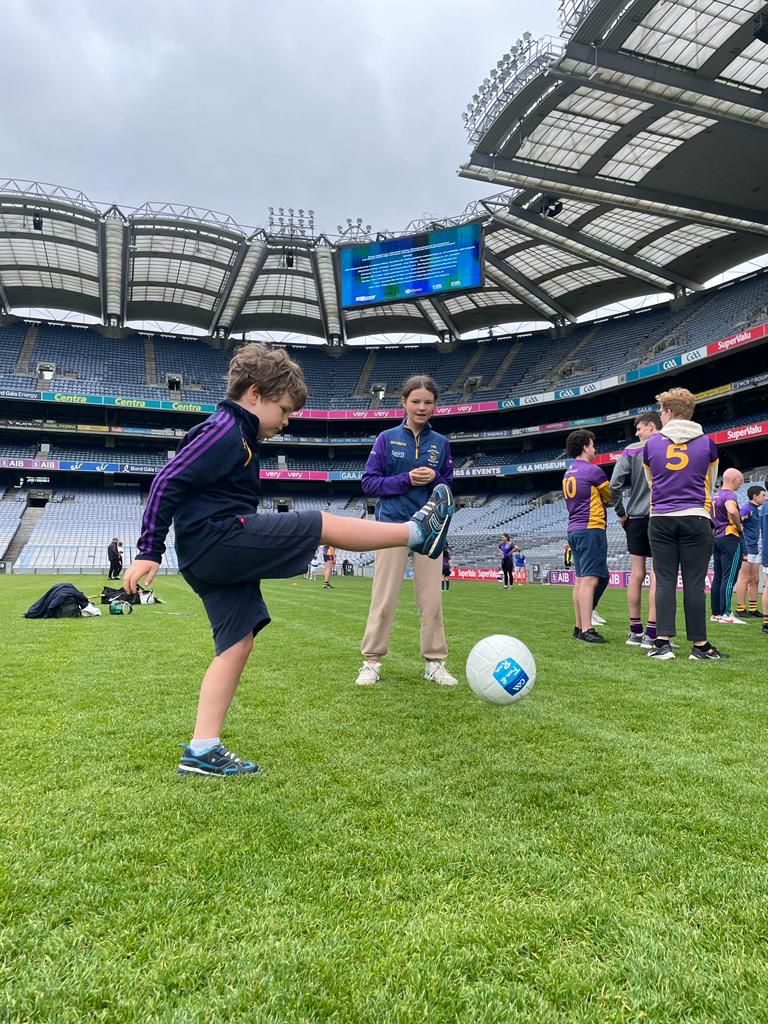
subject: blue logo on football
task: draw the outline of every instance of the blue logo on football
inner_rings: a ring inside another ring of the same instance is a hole
[[[511,658],[507,658],[498,662],[493,672],[493,677],[502,687],[506,691],[512,695],[518,692],[529,682],[529,676],[518,662]]]

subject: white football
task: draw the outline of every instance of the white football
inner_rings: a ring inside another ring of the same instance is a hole
[[[487,701],[498,704],[510,704],[523,698],[533,689],[536,676],[536,667],[534,658],[527,646],[512,636],[494,635],[482,639],[470,650],[466,665],[466,676],[470,686],[476,695]]]

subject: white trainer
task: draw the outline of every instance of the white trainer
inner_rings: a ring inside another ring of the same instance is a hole
[[[731,614],[721,616],[719,620],[721,623],[746,625],[746,621],[741,619]]]
[[[365,661],[359,672],[355,683],[360,686],[368,686],[377,684],[379,681],[381,668],[380,663]]]
[[[458,685],[458,680],[448,672],[443,662],[439,661],[427,661],[425,667],[424,678],[443,686],[454,686]]]
[[[593,610],[591,618],[591,622],[592,626],[606,625],[606,621],[600,614]]]

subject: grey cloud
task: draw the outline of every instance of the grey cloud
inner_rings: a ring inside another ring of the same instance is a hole
[[[476,87],[507,46],[526,28],[536,34],[555,33],[555,0],[543,11],[529,0],[511,5],[505,0],[388,0],[387,5],[371,0],[233,0],[229,2],[149,2],[9,0],[4,17],[0,87],[7,98],[0,173],[80,188],[94,200],[132,205],[148,200],[188,203],[228,212],[244,225],[264,224],[268,205],[315,208],[318,228],[332,232],[346,216],[360,216],[377,228],[400,228],[423,213],[454,214],[489,189],[457,178],[456,169],[469,152],[459,115]]]

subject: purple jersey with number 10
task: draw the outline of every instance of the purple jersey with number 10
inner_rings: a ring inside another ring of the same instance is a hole
[[[603,470],[583,459],[575,459],[564,475],[563,482],[563,491],[569,515],[568,530],[572,532],[585,529],[605,529],[606,525],[605,505],[610,504],[610,494],[609,483]]]
[[[682,511],[689,508],[703,508],[709,511],[712,503],[711,485],[709,476],[710,466],[718,460],[717,446],[707,435],[701,434],[684,443],[674,443],[662,431],[651,436],[646,442],[644,450],[644,464],[651,471],[651,515],[659,515]]]

